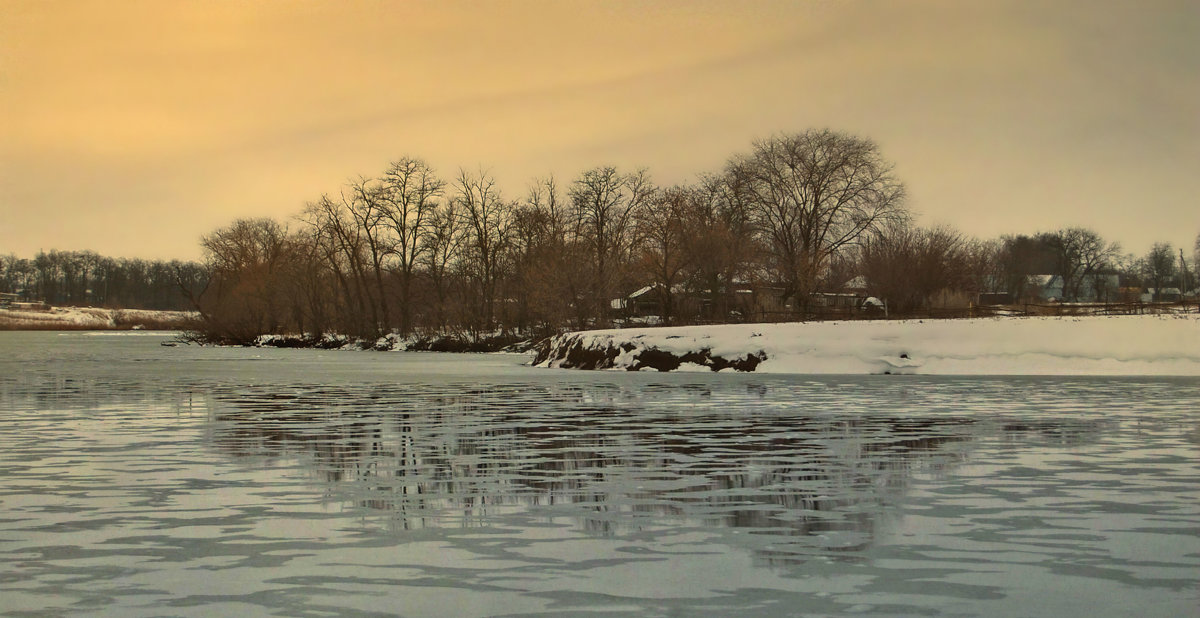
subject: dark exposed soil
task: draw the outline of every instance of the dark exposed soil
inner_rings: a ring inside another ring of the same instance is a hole
[[[754,371],[759,364],[768,357],[762,351],[730,359],[712,354],[711,349],[705,348],[680,355],[653,347],[638,350],[635,344],[627,342],[620,345],[589,346],[585,344],[585,338],[578,334],[560,336],[542,341],[536,348],[536,354],[533,364],[541,364],[551,360],[555,367],[581,369],[609,369],[617,366],[617,359],[624,353],[633,353],[632,362],[625,368],[631,372],[649,368],[664,372],[678,369],[680,365],[686,362],[708,367],[714,371],[729,369],[746,372]]]

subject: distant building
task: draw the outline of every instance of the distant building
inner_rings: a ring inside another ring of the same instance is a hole
[[[861,296],[866,296],[868,291],[868,284],[866,278],[860,274],[844,284],[841,289],[841,292],[857,294]]]
[[[661,315],[662,307],[657,290],[657,286],[645,286],[622,298],[612,299],[609,306],[614,310],[622,311],[631,316]]]
[[[1065,290],[1063,277],[1059,275],[1032,275],[1027,278],[1027,286],[1038,300],[1062,302],[1118,302],[1121,298],[1119,276],[1115,274],[1092,274],[1083,276],[1079,283],[1077,296],[1073,298],[1068,298]]]
[[[1183,297],[1180,289],[1175,287],[1157,289],[1148,287],[1141,297],[1141,302],[1175,302],[1180,301]]]
[[[864,301],[868,298],[865,294],[849,293],[813,293],[809,296],[813,306],[823,308],[842,309],[850,311],[861,308]]]

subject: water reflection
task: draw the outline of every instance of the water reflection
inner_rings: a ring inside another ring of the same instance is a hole
[[[587,531],[602,535],[622,534],[670,521],[733,528],[764,537],[757,545],[773,561],[860,550],[870,545],[914,475],[939,475],[966,457],[972,441],[996,432],[1017,438],[1032,430],[1086,440],[1097,431],[1086,422],[1038,421],[1036,428],[1018,422],[982,421],[979,415],[907,417],[902,415],[818,413],[773,408],[765,403],[780,394],[761,384],[717,390],[713,386],[655,385],[640,395],[620,386],[491,385],[456,388],[384,387],[367,392],[328,386],[224,390],[213,395],[208,438],[214,449],[238,459],[296,458],[331,499],[351,505],[365,522],[390,530],[489,526],[513,515],[555,522],[567,517]]]
[[[825,614],[958,615],[1102,615],[1185,615],[1195,605],[1197,456],[1200,385],[1194,380],[1050,378],[800,377],[559,373],[527,370],[491,357],[346,354],[324,357],[297,351],[258,351],[165,348],[149,345],[87,348],[81,360],[72,345],[42,359],[29,344],[0,359],[0,558],[7,564],[0,612],[43,614],[471,615],[614,612],[641,615]]]

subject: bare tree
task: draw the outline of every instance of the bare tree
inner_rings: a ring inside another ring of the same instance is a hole
[[[397,257],[401,297],[401,332],[407,334],[411,329],[412,282],[415,269],[423,254],[428,250],[426,228],[444,190],[445,184],[425,161],[419,158],[403,157],[390,165],[383,179],[384,196],[382,214],[391,230],[394,240],[394,252]]]
[[[960,234],[947,228],[917,228],[902,222],[892,222],[873,231],[863,243],[861,253],[861,267],[871,293],[886,300],[890,311],[898,313],[906,313],[931,306],[931,299],[940,292],[965,290],[968,280],[968,261],[966,255],[966,242]]]
[[[559,326],[572,319],[576,328],[586,328],[591,308],[588,297],[591,287],[587,244],[583,230],[583,220],[575,214],[573,202],[563,195],[555,177],[536,178],[530,185],[524,206],[530,213],[531,219],[541,222],[544,235],[540,242],[535,260],[531,260],[524,276],[530,281],[530,303],[550,326]]]
[[[309,226],[290,234],[289,241],[292,247],[293,257],[289,276],[293,287],[292,319],[297,325],[298,332],[306,333],[318,338],[345,321],[339,315],[337,297],[339,287],[333,271],[327,264],[317,231]]]
[[[587,296],[592,316],[602,321],[607,321],[609,300],[618,293],[621,274],[631,260],[633,248],[633,223],[636,213],[647,204],[654,189],[646,170],[623,174],[613,167],[599,167],[584,172],[572,185],[570,194],[582,239],[588,247],[591,288]]]
[[[986,293],[994,293],[1006,291],[1003,286],[999,260],[1003,247],[1001,240],[987,240],[971,239],[966,241],[964,248],[965,269],[967,289],[975,295]]]
[[[661,305],[663,322],[669,325],[676,316],[675,289],[682,279],[685,269],[689,267],[691,254],[687,250],[687,225],[696,197],[695,192],[691,187],[676,186],[655,193],[635,215],[639,250],[638,268],[653,284]]]
[[[200,297],[197,304],[209,335],[218,340],[231,343],[248,343],[259,335],[276,332],[285,326],[286,263],[291,251],[285,228],[272,219],[241,219],[202,238],[201,242],[206,254],[206,260],[212,272],[213,282]]]
[[[1156,302],[1161,301],[1163,294],[1163,288],[1167,286],[1176,275],[1176,268],[1174,251],[1170,243],[1155,243],[1143,262],[1143,270],[1145,281],[1153,290],[1152,300]]]
[[[390,311],[384,284],[385,261],[394,253],[395,241],[389,233],[388,221],[390,189],[378,180],[360,176],[349,184],[350,197],[343,196],[343,203],[347,206],[346,210],[357,227],[356,234],[362,241],[366,257],[362,282],[371,306],[375,335],[390,327]]]
[[[546,330],[546,326],[561,315],[553,300],[557,296],[554,292],[560,281],[551,270],[561,244],[561,237],[555,237],[556,222],[549,210],[541,208],[534,202],[529,201],[515,207],[513,211],[509,263],[511,267],[508,296],[515,302],[515,325],[518,330],[525,331],[536,326],[540,330]]]
[[[868,140],[828,130],[816,131],[811,130],[756,142],[751,153],[733,158],[726,167],[738,190],[742,191],[766,246],[770,250],[774,266],[783,288],[782,299],[796,298],[798,309],[803,309],[834,253],[880,224],[903,216],[904,187],[892,174],[892,165],[881,157],[875,144]]]
[[[433,209],[423,232],[426,250],[421,256],[425,270],[433,287],[435,296],[434,323],[439,330],[447,330],[447,308],[450,292],[449,280],[455,262],[459,259],[465,234],[462,215],[457,201],[452,200],[441,204]]]
[[[735,294],[738,283],[755,279],[755,265],[763,254],[757,241],[751,216],[745,200],[746,192],[741,191],[733,184],[737,179],[729,175],[702,176],[694,192],[686,220],[687,258],[693,266],[691,288],[706,297],[708,319],[727,320],[737,304]]]
[[[0,256],[0,292],[15,294],[24,291],[28,280],[26,273],[30,271],[28,260],[19,258],[13,253],[6,256]]]
[[[481,170],[476,174],[461,169],[456,182],[455,200],[460,208],[466,234],[463,266],[475,287],[475,326],[486,331],[495,326],[497,290],[502,271],[502,263],[510,238],[511,206],[504,202],[492,176],[488,172]]]
[[[346,323],[342,325],[351,334],[367,337],[377,336],[379,332],[379,318],[376,305],[371,295],[371,281],[370,260],[363,236],[363,230],[349,213],[349,206],[343,194],[339,201],[323,194],[320,199],[307,205],[301,219],[311,227],[321,256],[333,274],[341,293],[343,307],[341,313]]]
[[[1119,255],[1120,249],[1116,243],[1108,243],[1092,230],[1076,227],[1041,235],[1044,243],[1053,253],[1057,273],[1063,278],[1063,300],[1079,301],[1081,297],[1082,287],[1088,278],[1096,274],[1103,268],[1107,267],[1112,260]]]

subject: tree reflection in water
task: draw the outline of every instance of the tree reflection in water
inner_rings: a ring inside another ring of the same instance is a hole
[[[210,437],[213,447],[233,457],[295,457],[325,489],[330,501],[358,510],[363,520],[398,531],[423,528],[504,526],[507,518],[555,523],[566,517],[591,532],[603,535],[651,529],[665,521],[771,537],[762,550],[772,560],[833,551],[855,552],[869,546],[914,475],[937,473],[963,459],[972,441],[997,433],[1047,432],[1086,439],[1091,429],[1062,422],[1029,427],[977,414],[918,416],[805,411],[771,405],[777,394],[761,386],[714,392],[708,387],[659,385],[637,392],[608,385],[530,386],[386,387],[366,393],[339,387],[294,387],[285,392],[266,388],[219,392],[214,396]]]

